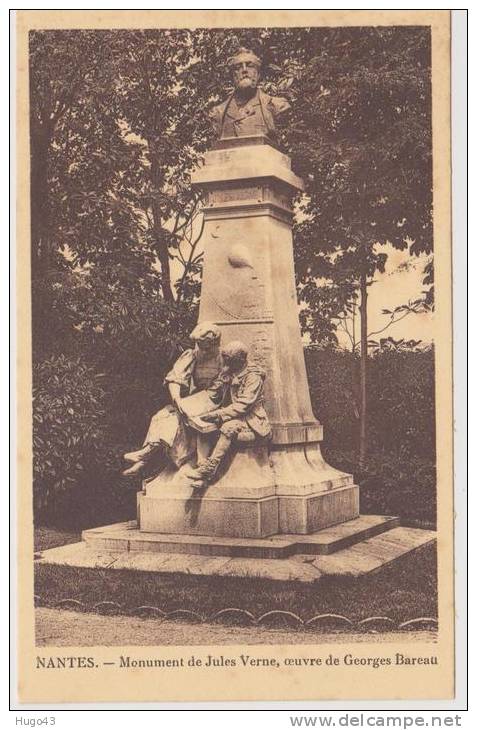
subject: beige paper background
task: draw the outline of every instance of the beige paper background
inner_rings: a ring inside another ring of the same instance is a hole
[[[161,11],[153,10],[81,10],[37,11],[27,10],[17,12],[17,191],[18,453],[17,486],[18,526],[18,697],[24,703],[153,701],[367,699],[445,699],[454,697],[454,620],[452,362],[450,155],[450,11],[434,11],[214,10]],[[32,437],[29,158],[28,31],[34,29],[211,27],[268,26],[426,25],[432,28],[435,291],[437,457],[439,627],[438,642],[410,644],[403,633],[402,643],[383,644],[372,641],[356,644],[331,644],[312,643],[292,646],[158,647],[35,647],[33,592]],[[121,654],[135,658],[204,657],[208,654],[236,657],[243,653],[255,657],[314,657],[352,653],[355,657],[392,656],[398,651],[411,655],[438,656],[438,666],[370,668],[332,667],[265,669],[123,669],[100,666],[103,661],[117,661]],[[67,670],[36,670],[36,656],[93,656],[100,668]]]

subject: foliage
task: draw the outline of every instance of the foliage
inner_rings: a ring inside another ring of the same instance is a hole
[[[344,451],[340,448],[324,446],[323,453],[328,462],[337,468],[353,474],[355,482],[360,485],[360,512],[364,514],[383,514],[399,516],[403,524],[426,527],[430,526],[435,528],[437,516],[436,509],[436,473],[435,462],[427,455],[409,453],[406,449],[391,451],[370,452],[364,466],[360,466],[357,450]]]
[[[130,272],[120,269],[114,282],[108,266],[85,271],[66,271],[57,275],[53,285],[46,279],[36,282],[34,292],[38,325],[34,346],[34,359],[42,357],[50,352],[82,353],[102,368],[113,369],[117,373],[132,374],[136,371],[151,368],[157,373],[159,367],[166,368],[184,345],[187,335],[196,319],[196,309],[182,304],[165,302],[158,292],[146,291],[139,287],[132,287],[128,279]]]
[[[304,219],[298,229],[297,270],[304,301],[308,301],[317,277],[328,282],[337,295],[336,312],[341,313],[352,298],[361,270],[371,280],[374,272],[384,270],[386,256],[376,250],[376,244],[387,242],[402,250],[411,245],[411,254],[432,250],[432,163],[430,85],[430,42],[427,28],[389,28],[325,28],[318,43],[312,44],[306,62],[302,63],[290,87],[293,99],[291,124],[283,132],[283,137],[292,153],[297,171],[305,179],[307,196],[300,205]]]
[[[425,456],[433,463],[435,456],[435,436],[434,355],[432,350],[416,350],[412,341],[407,349],[392,349],[386,346],[370,360],[369,375],[369,408],[370,440],[376,450],[400,452],[402,456],[414,454]]]
[[[166,395],[162,383],[168,368],[188,342],[187,336],[196,320],[195,311],[180,305],[169,306],[160,296],[149,296],[140,291],[131,292],[127,286],[106,287],[95,271],[90,273],[65,272],[52,292],[51,306],[59,315],[52,317],[44,310],[36,311],[43,324],[36,337],[34,373],[34,427],[35,459],[34,465],[35,509],[38,520],[54,524],[75,524],[79,518],[83,527],[111,520],[116,513],[122,518],[131,515],[131,498],[120,478],[122,454],[135,444],[141,444],[150,416],[165,403]]]
[[[434,389],[434,359],[433,350],[415,349],[414,344],[391,348],[386,340],[383,345],[370,359],[369,413],[371,452],[387,453],[399,451],[403,454],[419,454],[433,461],[435,436]],[[356,435],[359,421],[358,404],[359,386],[358,357],[347,351],[310,347],[305,350],[310,391],[318,419],[324,424],[325,440],[328,447],[352,450],[356,445]]]
[[[331,349],[319,349],[315,347],[310,347],[305,349],[305,355],[310,393],[315,415],[324,426],[326,443],[332,446],[339,445],[344,449],[352,449],[356,442],[357,430],[359,422],[359,410],[357,369],[358,363],[357,358],[348,352]]]
[[[66,250],[71,265],[87,262],[102,263],[107,256],[116,254],[115,260],[126,264],[130,259],[142,261],[145,253],[138,240],[136,218],[128,193],[138,157],[137,146],[126,143],[119,130],[114,98],[114,87],[110,73],[110,53],[107,34],[90,31],[48,31],[30,33],[31,116],[32,202],[32,232],[34,275],[60,267]]]
[[[377,272],[384,273],[387,257],[378,244],[388,244],[411,253],[431,252],[432,246],[432,161],[430,73],[430,33],[428,29],[395,27],[391,28],[333,28],[325,30],[320,44],[304,62],[298,63],[289,87],[294,98],[290,123],[283,133],[283,139],[291,151],[298,171],[306,181],[306,195],[300,205],[302,220],[297,232],[296,257],[300,299],[308,305],[302,314],[302,326],[314,342],[337,342],[336,329],[340,324],[346,329],[346,321],[359,303],[360,347],[359,449],[360,464],[364,465],[368,444],[368,291]]]
[[[100,377],[79,358],[69,359],[64,356],[48,358],[34,366],[33,377],[34,436],[33,440],[34,480],[34,509],[38,520],[65,518],[74,503],[78,502],[81,494],[88,490],[88,484],[102,484],[105,474],[114,468],[114,449],[107,419],[107,395]]]
[[[359,426],[359,358],[350,352],[328,349],[306,348],[306,359],[310,389],[316,415],[324,426],[324,456],[333,466],[353,474],[361,489],[361,511],[371,513],[396,514],[408,519],[435,523],[436,517],[434,359],[433,350],[416,349],[414,342],[395,345],[383,340],[383,346],[370,358],[369,417],[369,453],[364,465],[360,463],[356,445]]]

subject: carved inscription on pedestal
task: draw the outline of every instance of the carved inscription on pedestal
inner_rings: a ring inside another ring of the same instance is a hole
[[[247,203],[247,205],[270,203],[288,212],[292,212],[291,201],[291,195],[286,186],[271,183],[257,186],[219,188],[208,193],[206,205],[210,207],[232,206],[236,203]]]
[[[208,202],[209,206],[219,205],[224,203],[228,203],[240,200],[241,201],[245,201],[262,202],[263,198],[262,186],[254,186],[252,187],[248,187],[220,189],[213,191],[209,193]]]
[[[291,195],[286,186],[276,184],[274,185],[268,185],[264,187],[263,196],[264,200],[274,204],[290,212],[292,211],[291,199]]]

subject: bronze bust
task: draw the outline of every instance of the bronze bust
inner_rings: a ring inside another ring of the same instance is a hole
[[[231,69],[235,86],[234,92],[222,103],[212,109],[210,115],[218,139],[251,136],[273,136],[275,129],[275,118],[290,107],[287,100],[283,98],[270,96],[258,87],[261,63],[260,59],[250,50],[242,47],[228,60],[228,65]]]

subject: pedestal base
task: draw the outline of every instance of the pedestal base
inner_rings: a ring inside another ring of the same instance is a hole
[[[192,493],[186,495],[182,488],[170,489],[162,496],[139,495],[138,504],[139,523],[141,531],[167,534],[204,535],[223,537],[258,538],[284,533],[307,534],[359,517],[359,488],[354,484],[329,491],[303,496],[281,496],[234,498],[215,496],[196,496]]]
[[[274,446],[271,451],[267,445],[254,443],[250,445],[238,444],[230,459],[221,470],[216,480],[203,490],[192,490],[188,464],[178,470],[168,466],[156,477],[144,484],[145,492],[138,495],[138,524],[141,531],[164,534],[199,535],[215,537],[262,538],[284,533],[307,534],[359,517],[359,487],[354,484],[352,476],[331,467],[323,460],[318,443],[293,444]],[[206,456],[214,445],[201,438],[198,444],[202,455]]]
[[[357,518],[359,514],[359,488],[356,484],[328,491],[306,496],[279,496],[279,533],[286,533],[307,534]]]
[[[330,555],[399,527],[400,521],[398,517],[374,515],[364,515],[354,519],[308,535],[284,534],[259,539],[245,538],[215,537],[150,533],[139,530],[136,521],[126,522],[85,530],[82,534],[83,541],[94,551],[113,551],[130,553],[150,553],[199,555],[205,557],[247,558],[251,560],[264,559],[284,560],[297,555]]]
[[[276,497],[232,499],[216,497],[184,496],[182,489],[175,493],[171,490],[168,494],[162,497],[150,497],[140,494],[138,502],[138,516],[141,531],[171,534],[200,535],[227,537],[243,537],[258,538],[270,536],[278,532],[278,501]]]

